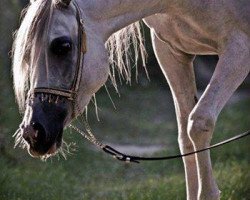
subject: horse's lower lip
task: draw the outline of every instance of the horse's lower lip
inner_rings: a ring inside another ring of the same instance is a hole
[[[31,156],[35,158],[42,156],[42,155],[35,151],[30,148],[28,151]]]
[[[56,153],[57,149],[57,145],[55,142],[48,151],[47,154],[51,155]]]
[[[28,150],[30,155],[35,158],[40,157],[46,155],[54,155],[57,151],[57,145],[55,142],[45,154],[42,154],[33,150],[31,149],[33,148],[29,148],[29,150]]]

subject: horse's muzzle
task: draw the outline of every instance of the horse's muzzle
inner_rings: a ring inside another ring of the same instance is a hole
[[[58,127],[57,131],[54,127],[54,132],[49,132],[51,133],[46,132],[45,128],[38,122],[31,122],[31,124],[24,127],[23,132],[23,137],[25,140],[29,145],[29,152],[33,157],[37,157],[42,156],[48,154],[48,155],[55,154],[57,149],[61,146],[62,135],[63,129]]]
[[[38,157],[46,155],[52,155],[56,153],[57,149],[61,146],[62,140],[63,130],[66,120],[69,115],[71,109],[70,102],[66,99],[53,95],[47,94],[41,93],[43,94],[37,94],[31,99],[24,118],[22,129],[22,136],[28,145],[28,150],[31,155],[35,157]]]

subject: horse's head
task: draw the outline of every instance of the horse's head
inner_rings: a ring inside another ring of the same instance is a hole
[[[107,79],[109,70],[108,59],[108,55],[104,46],[105,42],[100,31],[95,30],[95,27],[91,25],[90,21],[85,21],[81,11],[74,0],[40,0],[36,0],[31,3],[23,20],[20,28],[17,33],[16,40],[14,46],[14,59],[13,64],[14,84],[16,95],[20,108],[24,110],[24,116],[23,121],[20,127],[20,132],[17,136],[17,142],[21,142],[29,151],[32,156],[45,156],[54,154],[61,145],[62,141],[63,128],[69,124],[73,119],[82,112],[94,93],[104,84]]]

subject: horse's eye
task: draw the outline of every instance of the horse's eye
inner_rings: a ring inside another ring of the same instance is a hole
[[[71,38],[65,37],[59,37],[61,38],[57,38],[52,41],[50,45],[50,49],[52,53],[58,56],[63,56],[67,54],[67,53],[71,51],[72,47],[72,43],[70,39]]]

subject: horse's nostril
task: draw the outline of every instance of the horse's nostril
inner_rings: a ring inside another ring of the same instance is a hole
[[[34,145],[37,141],[38,135],[38,131],[34,129],[32,125],[30,125],[23,128],[23,137],[31,146],[35,146]]]
[[[38,137],[42,139],[43,138],[45,138],[45,129],[44,128],[40,123],[36,122],[32,122],[31,125],[33,128],[35,132],[34,136],[37,138]]]
[[[36,122],[32,122],[30,125],[26,126],[23,130],[23,137],[31,146],[35,146],[34,145],[38,140],[40,141],[44,141],[46,137],[45,130],[41,124]]]

